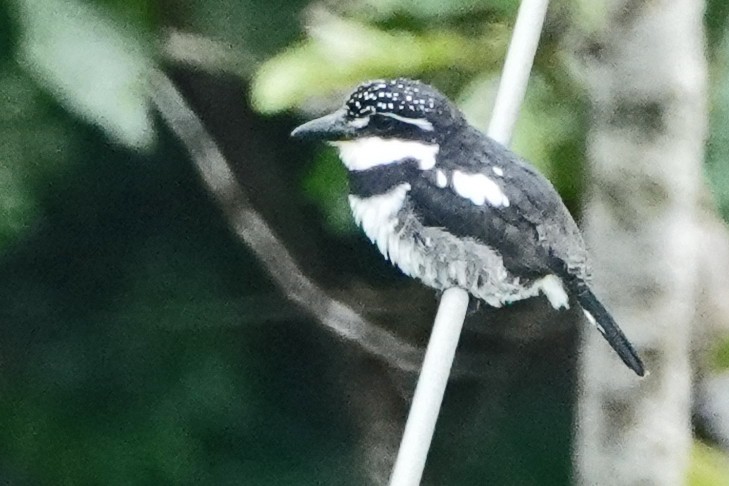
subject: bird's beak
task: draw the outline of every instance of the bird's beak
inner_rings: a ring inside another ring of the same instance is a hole
[[[346,113],[343,108],[332,113],[305,123],[292,131],[291,136],[297,138],[304,140],[312,140],[337,141],[349,139],[353,134],[353,128],[348,125],[345,115]]]

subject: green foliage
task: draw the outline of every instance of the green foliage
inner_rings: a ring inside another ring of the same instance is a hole
[[[309,4],[308,0],[191,0],[180,3],[184,17],[184,24],[191,30],[230,45],[235,52],[243,53],[244,57],[266,58],[296,39],[300,32],[300,12]]]
[[[687,482],[689,486],[729,486],[729,459],[725,452],[707,445],[700,442],[695,442],[692,451],[688,474],[688,480]]]
[[[263,63],[255,75],[251,96],[255,107],[263,113],[294,109],[310,110],[313,105],[339,103],[344,93],[363,80],[381,77],[404,76],[432,79],[448,94],[455,97],[471,122],[485,129],[498,83],[498,75],[508,38],[507,18],[501,19],[498,14],[513,14],[516,2],[496,4],[465,1],[449,3],[423,3],[414,8],[408,0],[390,2],[372,1],[353,7],[353,14],[367,21],[341,17],[328,12],[318,11],[312,16],[309,27],[310,37]],[[575,87],[564,73],[566,68],[548,45],[542,52],[515,133],[513,147],[548,174],[572,207],[576,208],[582,188],[582,149],[584,145],[583,122],[587,107],[580,98],[573,95]],[[306,190],[327,217],[328,227],[338,233],[352,228],[346,222],[344,198],[346,193],[342,176],[334,176],[334,164],[329,156],[319,156],[305,184]],[[437,28],[413,27],[407,18],[427,18],[438,17]],[[464,10],[481,22],[481,27],[475,30],[461,21]]]
[[[584,144],[584,134],[582,130],[586,109],[583,101],[574,94],[570,97],[564,96],[565,86],[568,82],[562,78],[556,78],[537,71],[532,76],[527,94],[515,130],[512,146],[515,151],[530,161],[551,179],[568,202],[573,203],[579,199],[582,186],[582,148]],[[485,130],[487,126],[498,85],[498,76],[493,72],[474,79],[462,92],[457,101],[471,123]]]
[[[19,0],[0,7],[11,15],[0,18],[0,229],[0,306],[3,320],[0,356],[5,368],[0,383],[0,454],[3,480],[19,484],[146,484],[335,484],[338,479],[361,484],[358,470],[353,464],[349,417],[339,413],[341,392],[329,373],[329,355],[314,338],[308,322],[261,327],[241,325],[243,313],[255,324],[264,319],[237,302],[247,293],[274,292],[247,253],[233,237],[193,173],[186,154],[170,149],[168,133],[157,139],[147,100],[146,72],[154,65],[148,35],[161,33],[152,2],[95,2]]]
[[[109,18],[113,19],[115,25],[120,26],[122,25],[133,29],[137,32],[152,33],[160,23],[160,15],[159,10],[162,6],[155,0],[98,0],[94,2],[99,8],[99,12],[107,12]]]
[[[447,69],[472,73],[486,66],[493,68],[505,52],[506,38],[504,29],[493,26],[477,38],[446,30],[419,33],[383,30],[352,20],[340,18],[327,13],[320,13],[311,29],[312,37],[300,45],[289,49],[263,64],[256,75],[251,96],[255,107],[267,114],[304,105],[313,97],[329,95],[332,91],[350,88],[365,79],[383,77],[406,76],[419,76],[423,73]]]
[[[726,37],[727,23],[729,20],[729,3],[724,0],[707,0],[705,14],[705,24],[707,28],[708,44],[710,52],[717,50],[725,50],[722,47],[722,40]]]
[[[253,257],[236,240],[168,132],[155,128],[148,101],[147,73],[161,62],[169,27],[229,46],[220,59],[237,58],[257,74],[249,81],[255,106],[265,114],[286,110],[321,111],[363,78],[402,75],[425,78],[456,99],[475,124],[485,127],[517,1],[365,0],[322,9],[305,0],[189,0],[162,4],[154,0],[13,0],[0,4],[0,276],[0,362],[0,461],[3,479],[15,484],[362,484],[349,389],[337,380],[340,349],[306,320],[268,319],[252,301],[263,295],[277,303],[279,297]],[[484,469],[504,483],[516,479],[526,484],[564,484],[568,475],[570,405],[564,401],[568,385],[562,381],[508,399],[509,416],[487,440],[476,422],[464,438],[483,447],[467,453],[458,480],[465,485],[482,480]],[[514,141],[515,149],[541,167],[573,204],[580,196],[586,107],[556,52],[560,33],[545,37]],[[726,1],[710,0],[707,11],[712,67],[712,112],[707,171],[725,215],[729,215],[729,43],[725,34]],[[323,228],[307,228],[320,241],[352,232],[343,169],[330,149],[318,151],[291,197],[312,200],[321,211]],[[692,462],[691,485],[721,484],[728,476],[725,457],[716,451],[697,444]],[[255,129],[263,144],[284,146],[288,141],[275,129]],[[196,96],[232,106],[240,102],[209,90]],[[300,168],[306,161],[292,159],[293,149],[271,163]],[[462,444],[445,437],[441,461]],[[729,367],[729,350],[719,351],[719,366]],[[242,131],[262,117],[248,113]],[[453,407],[454,420],[461,420],[461,408]],[[496,461],[482,450],[498,450]]]
[[[429,22],[441,22],[445,19],[451,19],[469,16],[476,16],[480,18],[484,14],[514,17],[519,3],[514,0],[454,0],[446,2],[438,0],[365,0],[355,7],[355,13],[373,20],[386,20],[394,17],[407,16],[425,20]]]
[[[712,367],[716,370],[729,370],[729,340],[725,339],[714,343],[714,348],[710,351],[712,351],[711,358],[712,356],[711,363]]]
[[[712,84],[710,121],[709,130],[709,139],[707,145],[707,168],[708,178],[716,198],[725,218],[729,218],[729,36],[725,35],[717,52],[712,72],[714,80]]]
[[[352,464],[348,417],[334,412],[344,406],[329,371],[331,363],[308,323],[260,326],[240,326],[240,292],[273,292],[251,259],[232,237],[218,210],[203,192],[183,153],[167,149],[149,160],[109,147],[101,134],[63,118],[79,148],[61,171],[46,173],[44,190],[36,201],[45,217],[41,232],[28,236],[0,261],[0,306],[4,315],[0,353],[6,366],[0,383],[0,453],[5,474],[16,474],[23,484],[127,484],[131,483],[208,484],[237,484],[246,477],[254,484],[335,484],[334,477],[360,482]]]
[[[115,140],[133,148],[149,148],[154,140],[154,131],[147,101],[147,79],[149,64],[142,49],[133,36],[88,6],[72,0],[16,0],[21,34],[18,50],[19,60],[43,87],[49,90],[59,102],[88,121],[101,127]]]
[[[21,154],[32,138],[31,134],[17,128],[24,125],[29,131],[34,129],[32,122],[36,122],[31,114],[34,110],[33,91],[16,71],[0,71],[0,92],[7,94],[0,99],[0,140],[4,140],[0,145],[0,212],[3,216],[0,220],[0,249],[6,246],[15,235],[31,224],[37,213],[37,207],[25,180],[24,174],[12,161],[23,161]]]
[[[346,172],[334,151],[330,149],[318,154],[315,158],[311,168],[302,182],[305,193],[310,200],[317,205],[323,216],[323,220],[330,231],[334,233],[351,233],[356,229],[351,216],[351,212],[347,200],[347,185]]]
[[[23,72],[11,65],[5,64],[4,68],[0,67],[0,117],[0,216],[0,250],[6,247],[35,224],[43,214],[37,199],[40,188],[47,183],[47,178],[66,164],[70,155],[69,128],[59,121],[48,101]]]
[[[14,46],[14,40],[16,36],[15,26],[10,17],[10,6],[6,3],[0,3],[0,63],[3,63],[11,59]]]
[[[605,20],[607,13],[607,4],[604,2],[595,2],[591,0],[574,0],[570,3],[574,10],[571,13],[571,20],[577,28],[589,35],[594,34],[598,34],[605,27]]]

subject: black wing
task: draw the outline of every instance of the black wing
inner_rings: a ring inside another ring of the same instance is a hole
[[[585,247],[578,229],[551,183],[511,152],[479,134],[477,140],[480,150],[468,150],[458,146],[460,152],[474,155],[464,164],[452,152],[449,157],[443,157],[441,167],[449,173],[455,170],[471,173],[482,173],[498,184],[509,200],[509,206],[477,205],[457,194],[449,177],[448,186],[444,188],[437,187],[435,174],[423,174],[411,184],[410,198],[424,225],[441,227],[460,237],[470,237],[498,251],[502,255],[506,269],[518,276],[535,277],[553,273],[562,278],[571,294],[575,296],[585,312],[627,366],[642,377],[646,371],[636,351],[608,312],[592,292],[585,281],[587,272]],[[455,160],[461,162],[458,166],[447,163]]]
[[[546,179],[507,150],[491,141],[490,150],[470,151],[472,164],[456,166],[440,162],[454,159],[446,156],[438,161],[448,177],[448,186],[442,189],[436,185],[435,174],[424,174],[413,181],[410,196],[414,209],[426,226],[442,227],[456,236],[473,238],[500,253],[508,270],[516,275],[535,278],[551,273],[564,274],[569,267],[584,267],[584,246],[576,226],[553,187]],[[453,188],[451,174],[455,170],[473,174],[482,173],[498,184],[509,200],[509,206],[478,205],[458,194]]]

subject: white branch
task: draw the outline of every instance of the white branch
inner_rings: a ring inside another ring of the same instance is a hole
[[[469,297],[463,289],[453,288],[443,294],[428,346],[398,454],[390,481],[390,486],[416,486],[420,483],[450,371],[463,325]],[[522,0],[505,64],[492,118],[487,134],[501,143],[507,144],[511,136],[525,92],[549,0]]]
[[[397,460],[389,483],[394,486],[417,486],[420,481],[451,369],[467,308],[469,296],[463,289],[451,288],[444,292],[436,317],[413,399]],[[460,332],[452,332],[454,328]]]
[[[491,138],[505,145],[509,144],[526,91],[528,81],[539,40],[548,5],[549,0],[522,0],[507,55],[487,133]]]

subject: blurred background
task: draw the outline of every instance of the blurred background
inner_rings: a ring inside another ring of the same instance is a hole
[[[385,484],[404,422],[418,362],[437,302],[434,293],[398,275],[357,230],[349,214],[345,173],[331,148],[292,142],[287,135],[298,123],[336,107],[355,85],[369,78],[408,76],[431,82],[457,102],[474,125],[485,129],[518,4],[517,0],[320,0],[5,0],[0,7],[0,484],[146,484],[346,485]],[[638,385],[600,343],[581,338],[583,323],[577,313],[550,313],[541,299],[469,318],[429,459],[424,485],[729,484],[729,280],[729,241],[722,219],[729,217],[729,5],[723,0],[654,2],[555,0],[552,4],[512,147],[551,179],[578,220],[585,219],[595,249],[597,281],[654,374]],[[656,413],[656,429],[679,427],[653,450],[649,432],[631,435],[615,425],[598,438],[588,425],[601,420],[634,430]],[[610,283],[611,259],[631,250],[630,272],[659,275],[636,291],[621,273]],[[599,449],[635,452],[622,480],[610,480],[613,457]],[[652,306],[678,320],[663,326]],[[586,463],[591,446],[606,464]],[[676,245],[678,258],[651,250]],[[644,261],[667,262],[665,268],[642,268]],[[608,355],[608,366],[583,358]]]

